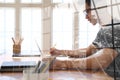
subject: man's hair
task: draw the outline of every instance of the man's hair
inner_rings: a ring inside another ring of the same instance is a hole
[[[86,2],[88,6],[91,6],[91,0],[85,0],[85,4]]]

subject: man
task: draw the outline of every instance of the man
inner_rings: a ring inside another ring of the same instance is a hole
[[[51,48],[50,51],[51,55],[62,55],[74,57],[79,57],[81,58],[71,59],[62,60],[56,59],[55,63],[53,65],[53,69],[59,69],[64,68],[69,69],[73,68],[84,69],[101,69],[107,73],[111,76],[113,77],[116,76],[120,76],[120,70],[119,72],[120,68],[119,70],[120,65],[119,60],[120,56],[119,52],[120,54],[120,48],[119,50],[120,44],[120,32],[119,34],[120,29],[119,26],[115,26],[114,28],[114,38],[113,40],[113,35],[112,31],[113,29],[110,25],[109,27],[101,27],[101,28],[98,33],[95,39],[92,43],[91,45],[86,48],[73,50],[60,50],[55,48]],[[88,19],[88,21],[94,25],[99,21],[94,17],[94,16],[91,11],[92,11],[91,7],[91,3],[90,0],[86,0],[86,11],[85,9],[86,15],[86,19]],[[116,63],[113,62],[117,61],[116,62]],[[100,21],[99,22],[101,25]],[[117,74],[114,74],[115,73]]]

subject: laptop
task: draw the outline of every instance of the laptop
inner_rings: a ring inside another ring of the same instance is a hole
[[[40,58],[41,56],[41,60],[37,62],[39,63],[36,63],[36,61],[6,61],[2,63],[0,70],[0,72],[20,72],[27,68],[35,68],[33,72],[40,73],[40,72],[44,72],[48,71],[50,66],[52,65],[55,60],[56,57],[52,56],[48,56],[51,58],[47,59],[49,60],[43,61],[43,59],[42,59],[44,54],[43,53],[40,48],[38,44],[37,45],[37,46],[41,55]]]
[[[55,56],[46,56],[49,58],[47,60],[43,60],[45,54],[44,54],[37,43],[36,43],[38,48],[41,55],[41,61],[38,61],[38,63],[35,68],[33,72],[38,73],[43,73],[47,72],[54,62],[56,58]]]
[[[25,69],[27,68],[31,68],[35,67],[37,63],[35,62],[37,61],[7,61],[3,62],[0,68],[0,72],[21,72]]]
[[[0,67],[0,72],[21,72],[25,69],[30,68],[35,68],[36,64],[37,65],[36,61],[6,61],[2,63]],[[18,55],[16,54],[15,56],[14,53],[12,57],[34,57],[32,56],[36,57],[33,55],[20,55],[22,54]]]

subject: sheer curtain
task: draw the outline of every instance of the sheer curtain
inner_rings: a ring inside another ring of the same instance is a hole
[[[62,49],[72,49],[72,33],[73,19],[72,14],[73,14],[71,9],[67,8],[54,8],[53,13],[53,45],[56,45],[57,48]]]

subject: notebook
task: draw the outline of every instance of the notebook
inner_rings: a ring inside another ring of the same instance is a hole
[[[6,61],[2,63],[0,70],[0,72],[20,72],[27,68],[31,68],[36,66],[36,61]]]

